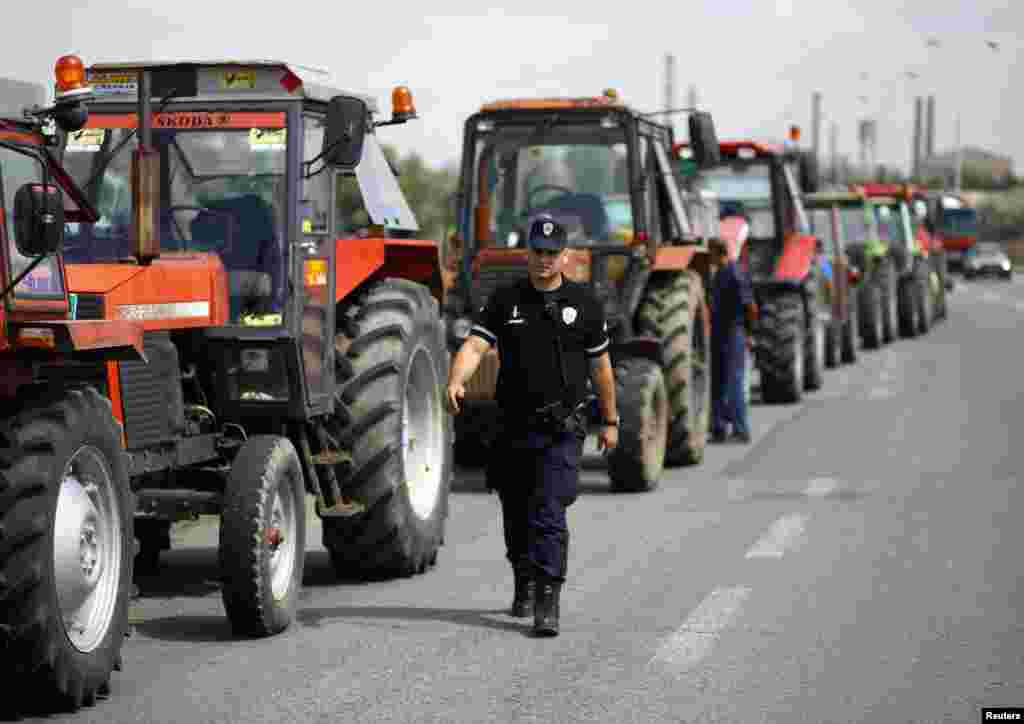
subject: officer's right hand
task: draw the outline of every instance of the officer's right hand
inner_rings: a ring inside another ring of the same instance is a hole
[[[447,390],[447,405],[450,413],[456,415],[460,413],[461,409],[460,402],[465,396],[465,388],[463,384],[449,384]]]

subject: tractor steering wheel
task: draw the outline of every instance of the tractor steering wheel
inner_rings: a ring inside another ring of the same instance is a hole
[[[523,214],[528,218],[534,207],[533,200],[536,194],[546,191],[560,191],[569,194],[574,194],[573,190],[563,186],[554,184],[544,184],[534,188],[527,196],[526,207]]]

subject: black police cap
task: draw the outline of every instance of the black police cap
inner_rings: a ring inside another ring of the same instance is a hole
[[[550,215],[545,214],[537,217],[532,223],[529,230],[527,242],[531,248],[558,251],[564,249],[567,243],[567,234],[565,228]]]

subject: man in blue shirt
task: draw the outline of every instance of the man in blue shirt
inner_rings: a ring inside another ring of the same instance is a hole
[[[733,429],[730,441],[749,443],[751,438],[745,390],[746,354],[750,343],[748,335],[757,319],[757,310],[749,277],[729,256],[727,247],[723,240],[714,239],[710,242],[711,262],[719,268],[712,283],[712,410],[711,433],[713,443],[727,440],[727,426],[731,423]]]

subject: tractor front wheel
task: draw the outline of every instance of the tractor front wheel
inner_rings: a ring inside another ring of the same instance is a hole
[[[323,541],[339,576],[379,579],[423,573],[435,563],[444,534],[453,464],[453,425],[443,406],[443,393],[448,376],[449,356],[436,300],[425,286],[403,279],[389,279],[373,284],[339,317],[339,333],[336,338],[338,391],[334,418],[328,424],[329,431],[351,457],[352,467],[341,479],[343,496],[353,502],[353,515],[323,518]]]
[[[134,550],[132,520],[135,502],[129,486],[126,456],[121,447],[121,427],[112,414],[111,402],[89,387],[67,391],[50,403],[33,405],[4,425],[0,437],[0,632],[5,640],[0,672],[27,677],[33,697],[53,697],[72,711],[94,702],[97,694],[108,688],[111,672],[120,666],[120,653],[127,630]]]
[[[249,437],[233,461],[226,486],[220,525],[219,555],[222,580],[222,599],[233,630],[238,634],[250,636],[269,636],[285,630],[293,620],[302,583],[305,555],[306,510],[304,481],[299,459],[293,444],[286,438],[269,435]]]
[[[805,334],[805,320],[803,303],[800,293],[793,292],[780,294],[768,299],[762,304],[758,328],[757,365],[760,371],[762,400],[767,404],[779,404],[796,403],[802,400],[804,388]]]

